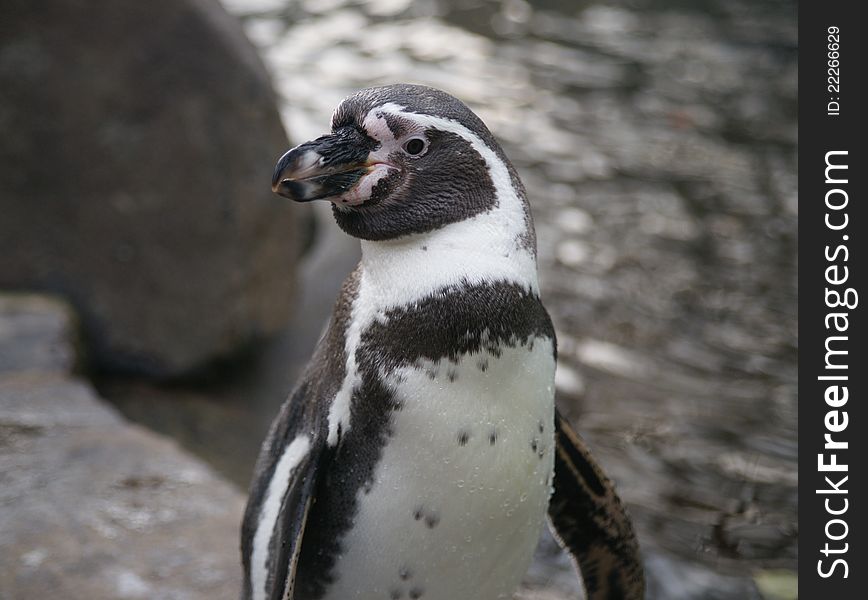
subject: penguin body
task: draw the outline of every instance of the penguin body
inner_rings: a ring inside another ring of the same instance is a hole
[[[359,393],[375,401],[352,412],[351,424],[332,464],[343,464],[319,486],[299,559],[295,593],[298,598],[430,598],[437,599],[509,597],[527,568],[546,514],[553,467],[553,343],[548,322],[541,310],[533,328],[509,333],[515,338],[491,336],[472,328],[463,348],[452,345],[438,348],[436,324],[450,321],[431,318],[447,306],[457,324],[463,319],[474,322],[478,315],[467,299],[505,302],[521,302],[519,289],[504,291],[483,287],[454,291],[414,308],[390,311],[387,322],[371,326],[359,354],[375,354],[387,373],[362,373]],[[366,281],[362,276],[357,302],[364,297]]]
[[[556,462],[574,466],[585,454],[559,450],[565,424],[554,416],[554,379],[556,346],[553,326],[539,298],[533,228],[525,193],[516,173],[483,123],[458,100],[429,87],[400,85],[364,90],[344,101],[332,119],[333,133],[288,151],[277,164],[274,190],[295,200],[329,199],[338,223],[346,232],[362,239],[362,260],[343,286],[330,323],[302,379],[275,421],[258,462],[241,536],[245,581],[242,597],[254,600],[389,600],[425,598],[431,600],[493,600],[511,597],[528,566],[548,510]],[[588,470],[581,467],[559,469],[592,500],[619,503],[602,473],[587,487]],[[560,518],[568,547],[589,550],[599,518],[585,514],[586,521]],[[636,547],[628,521],[599,535],[626,536],[626,555]],[[560,502],[564,514],[578,506],[572,497]]]

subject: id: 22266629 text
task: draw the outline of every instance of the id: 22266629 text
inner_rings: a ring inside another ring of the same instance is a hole
[[[836,26],[828,26],[827,31],[827,89],[830,99],[827,105],[827,115],[832,116],[837,116],[840,112],[840,90],[841,86],[840,81],[840,65],[841,61],[840,38],[840,29]]]

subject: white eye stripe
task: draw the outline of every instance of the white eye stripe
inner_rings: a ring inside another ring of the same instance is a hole
[[[468,142],[485,158],[492,158],[494,163],[503,163],[488,147],[480,137],[459,122],[452,119],[417,113],[405,112],[405,107],[394,103],[387,103],[377,108],[378,114],[391,114],[417,125],[420,131],[431,130],[438,130],[456,134]],[[412,132],[407,134],[413,136]]]
[[[398,141],[388,124],[382,111],[377,107],[369,112],[361,125],[369,136],[385,144],[390,143],[394,144]]]

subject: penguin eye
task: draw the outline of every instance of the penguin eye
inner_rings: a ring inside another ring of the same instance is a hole
[[[409,154],[415,156],[421,154],[425,150],[427,145],[425,140],[421,138],[412,138],[403,144],[403,149]]]

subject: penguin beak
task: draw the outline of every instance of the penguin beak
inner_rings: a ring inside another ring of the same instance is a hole
[[[300,145],[286,152],[278,161],[273,174],[272,189],[275,193],[298,202],[306,202],[319,199],[328,199],[341,196],[352,190],[374,166],[368,159],[374,144],[371,139],[352,127],[346,127],[326,135]]]

